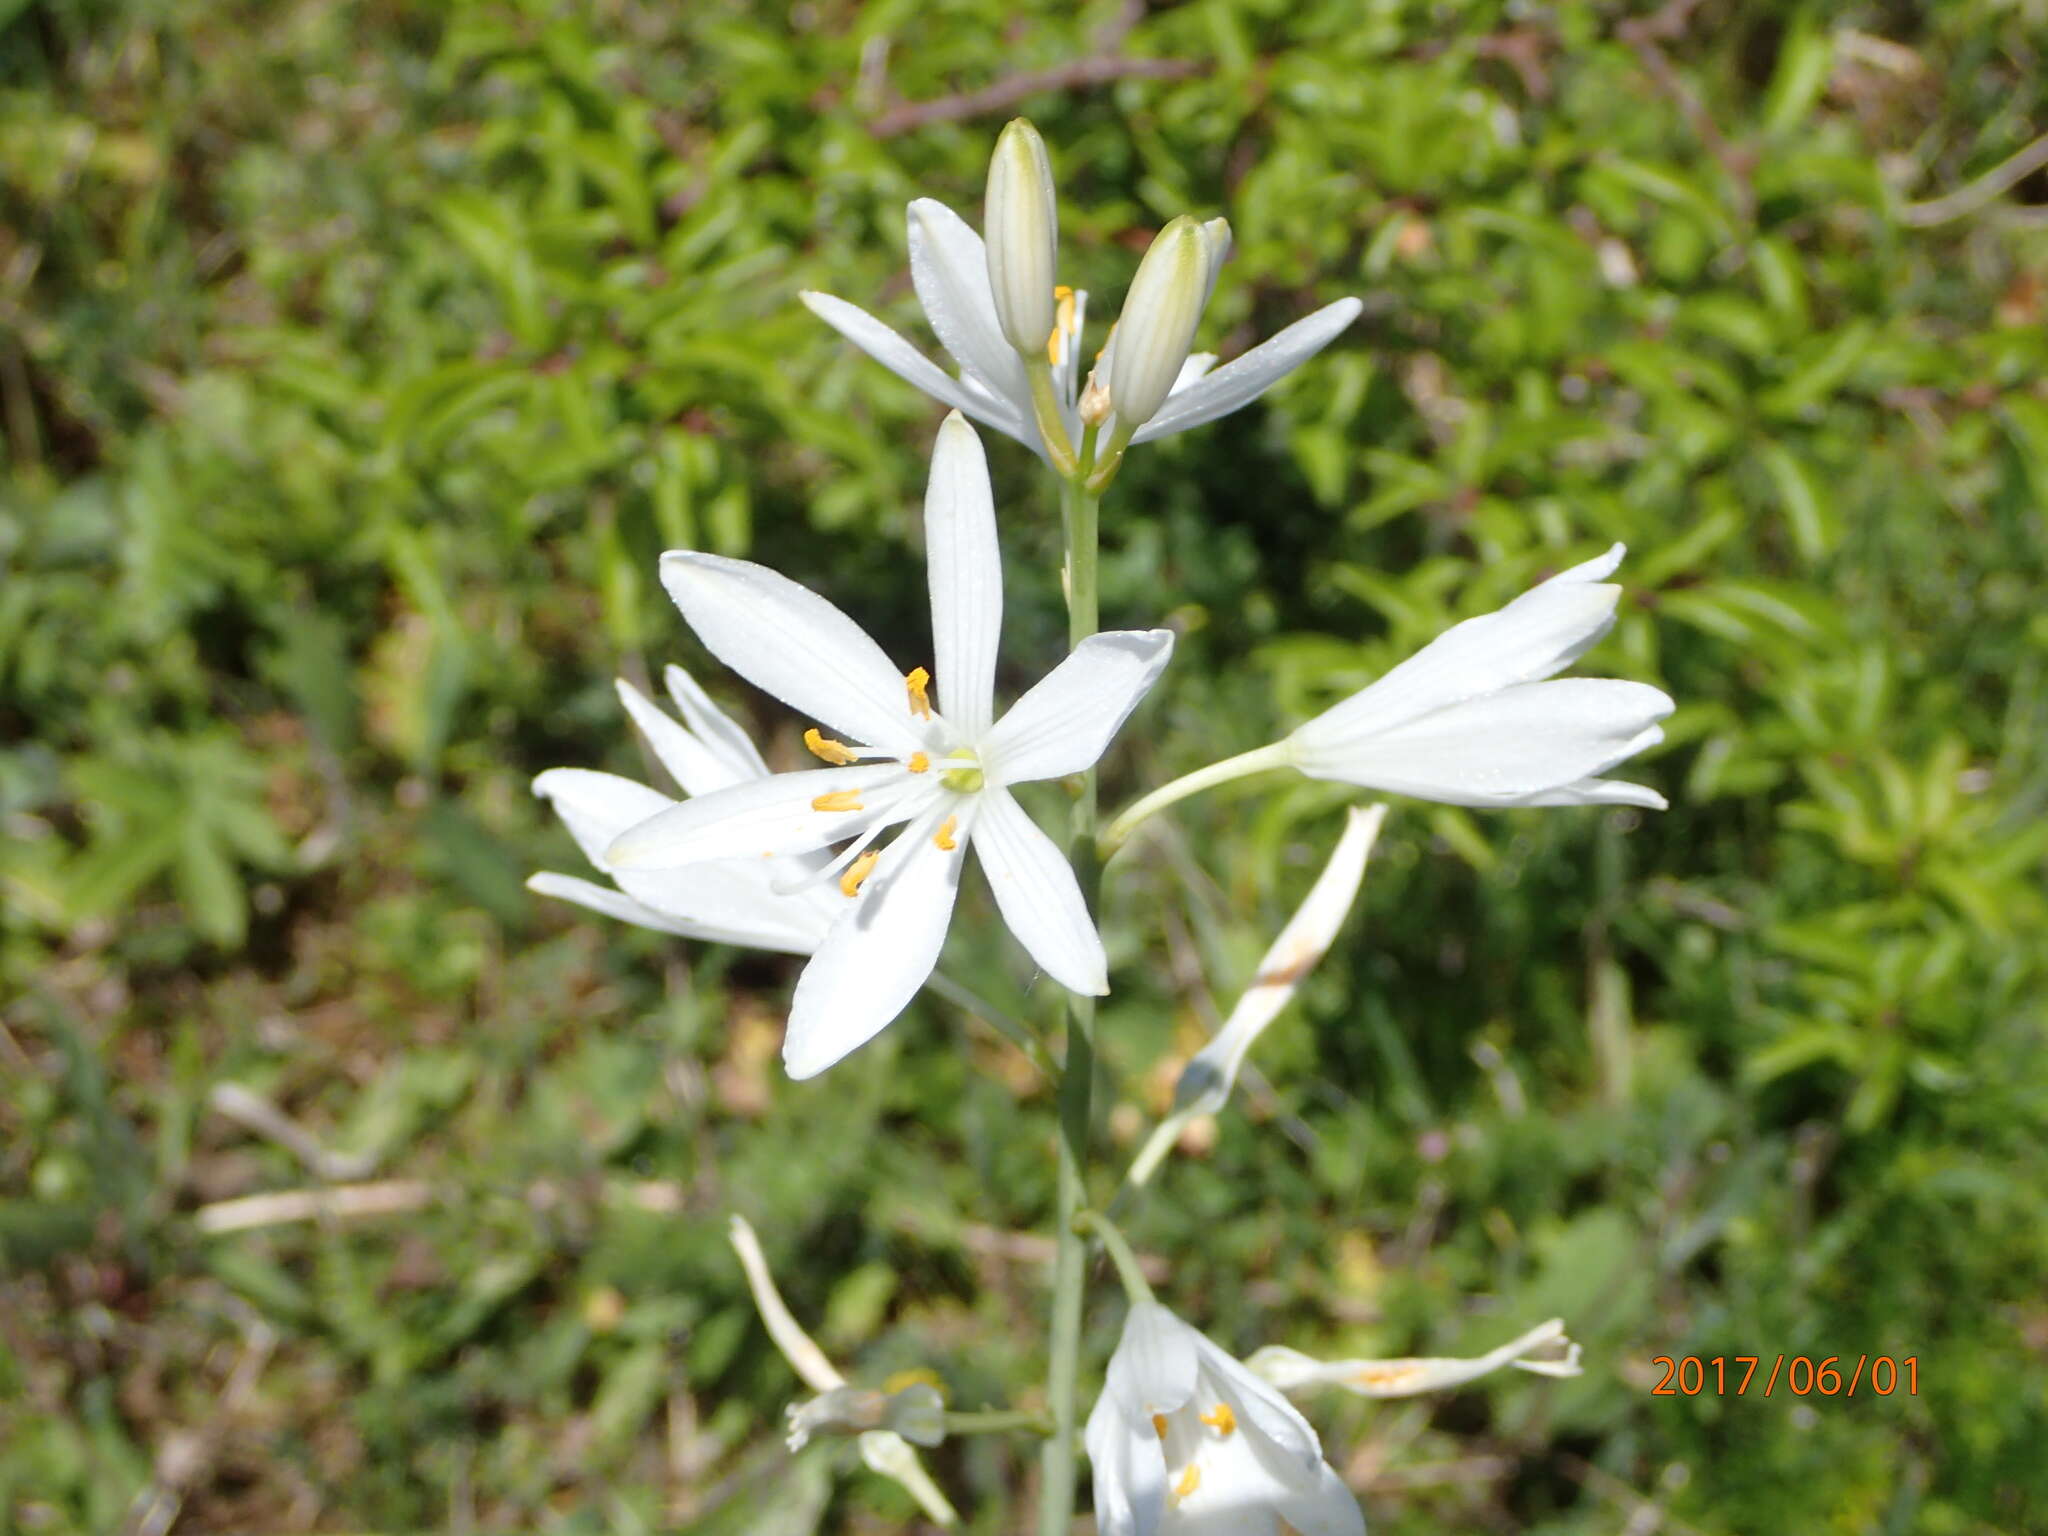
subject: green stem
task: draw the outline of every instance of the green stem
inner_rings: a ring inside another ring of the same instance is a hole
[[[1284,740],[1214,763],[1151,791],[1116,816],[1100,836],[1098,852],[1105,858],[1119,847],[1139,824],[1166,807],[1207,788],[1255,773],[1290,766],[1287,744]]]
[[[1023,1052],[1034,1067],[1048,1079],[1055,1077],[1056,1072],[1043,1044],[1028,1025],[989,1003],[971,989],[940,970],[935,970],[926,983],[929,989],[963,1011],[983,1019]]]
[[[1100,1239],[1116,1268],[1128,1300],[1133,1306],[1153,1302],[1155,1298],[1138,1262],[1126,1239],[1114,1223],[1101,1213],[1091,1210],[1084,1210],[1076,1215],[1073,1224],[1076,1231],[1084,1236],[1091,1233]]]
[[[947,1411],[943,1420],[948,1437],[976,1434],[1020,1431],[1048,1435],[1053,1431],[1052,1420],[1043,1411],[1018,1409],[988,1409],[971,1411]]]
[[[1049,1346],[1048,1392],[1054,1428],[1043,1444],[1039,1536],[1066,1536],[1072,1527],[1077,1479],[1078,1369],[1087,1254],[1085,1241],[1073,1223],[1086,1205],[1085,1183],[1093,1075],[1094,999],[1076,994],[1068,999],[1069,1026],[1060,1082],[1055,1255]],[[1098,498],[1076,481],[1068,480],[1062,494],[1070,647],[1095,634],[1098,624]],[[1075,797],[1069,851],[1081,889],[1093,910],[1099,890],[1099,862],[1095,854],[1096,784],[1093,769],[1083,775]]]
[[[1072,443],[1069,439],[1048,360],[1042,355],[1026,358],[1026,371],[1032,395],[1036,424],[1055,471],[1064,478],[1076,475],[1077,464]]]

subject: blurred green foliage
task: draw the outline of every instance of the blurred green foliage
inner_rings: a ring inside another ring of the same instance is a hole
[[[1594,670],[1662,682],[1682,706],[1643,775],[1671,793],[1667,816],[1398,807],[1353,928],[1260,1051],[1264,1078],[1132,1219],[1133,1238],[1171,1263],[1163,1295],[1224,1342],[1352,1353],[1477,1352],[1556,1312],[1588,1348],[1579,1381],[1496,1380],[1437,1401],[1311,1405],[1378,1531],[1650,1529],[1966,1533],[2048,1527],[2048,1301],[2048,604],[2048,185],[1970,192],[2048,113],[2048,20],[2035,0],[1841,4],[1204,0],[1124,7],[866,4],[6,0],[0,33],[0,1525],[106,1531],[175,1510],[187,1529],[877,1530],[906,1528],[911,1506],[829,1447],[786,1459],[777,1420],[796,1383],[759,1331],[722,1233],[730,1209],[761,1227],[796,1310],[861,1380],[930,1366],[962,1408],[1008,1401],[1038,1374],[1050,1102],[994,1033],[932,1000],[820,1084],[788,1085],[773,1063],[788,964],[674,945],[528,898],[523,875],[576,857],[524,786],[558,763],[644,772],[609,685],[698,655],[652,580],[661,547],[762,554],[915,651],[924,644],[915,514],[935,412],[793,303],[804,286],[840,293],[919,333],[903,274],[902,203],[927,193],[975,215],[988,145],[1007,110],[1034,115],[1062,177],[1066,269],[1109,309],[1151,228],[1183,209],[1227,212],[1239,239],[1205,335],[1226,354],[1343,292],[1369,303],[1349,338],[1258,408],[1133,456],[1106,509],[1105,618],[1181,629],[1175,668],[1108,768],[1111,799],[1293,724],[1459,618],[1615,538],[1631,543],[1625,615]],[[1236,785],[1139,843],[1112,884],[1104,1136],[1127,1144],[1309,879],[1339,824],[1333,785]],[[1657,1398],[1654,1355],[1916,1355],[1917,1398]],[[994,449],[1010,562],[1012,688],[1057,651],[1056,522],[1034,464]],[[954,1443],[935,1463],[979,1532],[1015,1530],[1033,1465],[1021,1441]],[[1187,63],[1182,76],[1043,90],[982,111],[965,92],[1104,51]],[[385,1191],[390,1214],[233,1227],[231,1199],[330,1182]],[[1046,1014],[1014,948],[962,923],[954,957],[997,1007]],[[706,669],[789,761],[796,726]],[[227,1084],[277,1105],[298,1133],[253,1129]]]

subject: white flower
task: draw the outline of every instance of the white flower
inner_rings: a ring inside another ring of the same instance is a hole
[[[1566,1338],[1562,1319],[1552,1319],[1481,1357],[1415,1357],[1392,1359],[1354,1359],[1322,1362],[1281,1346],[1265,1346],[1245,1362],[1248,1369],[1273,1386],[1290,1392],[1313,1386],[1337,1386],[1356,1395],[1379,1398],[1406,1396],[1461,1385],[1506,1366],[1559,1379],[1582,1375],[1580,1346]]]
[[[1626,551],[1617,543],[1604,555],[1554,576],[1494,613],[1463,621],[1358,693],[1299,727],[1280,746],[1282,759],[1308,775],[1441,802],[1482,807],[1629,804],[1662,810],[1665,799],[1648,787],[1598,778],[1601,773],[1663,739],[1659,722],[1675,707],[1667,694],[1644,684],[1606,679],[1549,679],[1589,649],[1611,627],[1620,588],[1605,582]]]
[[[618,835],[678,803],[642,783],[607,773],[559,767],[536,777],[533,792],[550,801],[588,859],[616,883],[610,887],[562,874],[537,873],[526,882],[536,893],[567,900],[626,922],[690,938],[800,954],[813,953],[840,912],[830,893],[819,887],[788,895],[779,889],[824,863],[819,855],[780,860],[736,859],[678,869],[614,869],[605,852]],[[767,768],[741,728],[726,716],[680,667],[669,666],[664,679],[685,723],[677,722],[623,679],[616,684],[620,699],[662,765],[688,795],[699,796],[768,776]]]
[[[1218,1033],[1190,1060],[1177,1081],[1172,1110],[1148,1139],[1127,1174],[1128,1183],[1142,1187],[1192,1119],[1220,1111],[1253,1044],[1290,1000],[1333,941],[1357,896],[1386,808],[1376,804],[1370,808],[1352,807],[1337,845],[1304,901],[1270,946],[1252,980]]]
[[[1026,272],[1018,269],[1026,230],[991,230],[1003,239],[1004,253],[993,257],[976,233],[948,207],[922,198],[907,205],[911,280],[930,327],[959,370],[957,377],[945,372],[889,327],[851,302],[810,290],[800,296],[811,310],[882,365],[941,402],[1051,458],[1041,436],[1028,370],[1001,317],[992,276],[1021,303],[1015,320],[1033,319],[1022,312]],[[1348,296],[1318,310],[1219,368],[1213,353],[1188,355],[1183,341],[1164,403],[1130,437],[1141,444],[1196,427],[1243,407],[1322,349],[1358,315],[1361,302]],[[1077,400],[1086,292],[1054,288],[1055,320],[1046,347],[1053,399],[1070,447],[1081,443],[1082,425]],[[1219,218],[1199,227],[1204,252],[1202,300],[1205,304],[1229,244],[1227,225]],[[1021,165],[1005,170],[1001,146],[991,176],[1007,205],[1013,184],[1029,189],[1036,176]],[[1056,229],[1056,215],[1048,203],[1043,223]],[[1114,437],[1115,422],[1102,423],[1103,440]],[[1049,171],[1039,190],[1049,197]],[[1103,361],[1115,362],[1112,346]]]
[[[614,871],[679,868],[708,862],[800,856],[845,841],[845,849],[806,879],[830,885],[841,908],[796,988],[783,1055],[792,1077],[808,1078],[839,1060],[891,1022],[930,975],[943,944],[968,848],[974,848],[1005,922],[1042,969],[1073,991],[1097,995],[1108,990],[1103,946],[1068,862],[1010,795],[1009,785],[1079,773],[1090,767],[1163,669],[1173,644],[1168,630],[1092,635],[996,721],[992,695],[1003,596],[991,490],[980,442],[956,414],[940,430],[925,507],[936,679],[921,666],[904,676],[853,621],[824,599],[761,565],[691,552],[666,553],[661,568],[667,590],[706,648],[753,683],[849,740],[805,732],[812,752],[835,766],[745,782],[667,808],[614,839],[605,856]],[[909,825],[885,850],[871,846],[885,828]]]
[[[1324,1460],[1315,1431],[1283,1397],[1216,1345],[1156,1303],[1134,1303],[1085,1431],[1100,1536],[1271,1536],[1285,1523],[1303,1536],[1363,1536],[1366,1527],[1354,1497]]]

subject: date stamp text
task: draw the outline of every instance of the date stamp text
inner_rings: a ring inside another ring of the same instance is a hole
[[[1814,1357],[1778,1355],[1774,1356],[1656,1357],[1650,1363],[1664,1371],[1661,1379],[1651,1390],[1651,1396],[1747,1396],[1753,1391],[1766,1398],[1781,1390],[1795,1397],[1855,1397],[1860,1390],[1883,1398],[1902,1391],[1909,1396],[1918,1396],[1918,1358],[1867,1355]]]

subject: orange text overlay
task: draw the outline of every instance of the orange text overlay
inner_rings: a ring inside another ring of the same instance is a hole
[[[1655,1357],[1651,1363],[1664,1373],[1650,1393],[1662,1396],[1731,1396],[1787,1394],[1797,1397],[1856,1397],[1859,1391],[1884,1398],[1900,1392],[1912,1397],[1918,1394],[1918,1356],[1777,1356]]]

